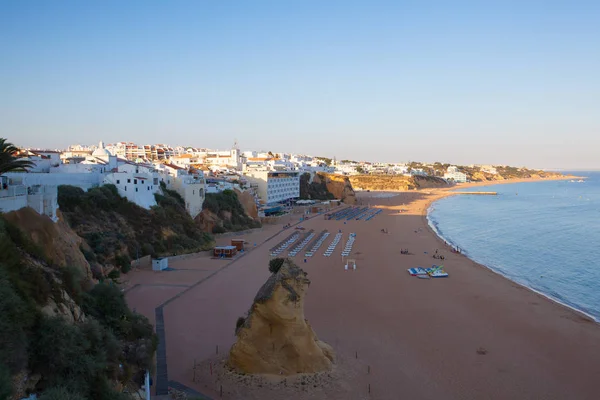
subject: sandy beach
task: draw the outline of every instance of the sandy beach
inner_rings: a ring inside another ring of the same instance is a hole
[[[291,232],[279,229],[287,220],[243,236],[252,246],[246,255],[233,261],[215,260],[202,256],[171,262],[168,272],[135,271],[127,275],[125,289],[129,305],[155,321],[155,308],[162,305],[169,381],[176,382],[216,399],[595,399],[600,398],[597,380],[600,375],[600,326],[585,316],[531,291],[452,251],[428,227],[425,214],[431,202],[450,194],[447,190],[428,189],[423,191],[398,192],[383,197],[381,192],[358,193],[360,202],[384,210],[371,221],[327,221],[320,215],[300,223],[304,228],[344,233],[343,242],[352,231],[357,234],[352,256],[358,265],[357,271],[344,271],[339,244],[333,257],[325,258],[321,251],[304,263],[303,252],[293,258],[307,273],[312,282],[306,298],[305,313],[319,338],[333,346],[339,358],[333,371],[316,376],[288,378],[277,377],[251,378],[228,373],[221,364],[234,340],[235,320],[246,313],[258,289],[268,277],[269,249]],[[445,256],[444,264],[450,278],[422,280],[409,276],[407,268],[437,264],[432,255],[436,250]],[[408,249],[411,254],[402,255],[400,249]],[[298,223],[299,216],[289,217]]]

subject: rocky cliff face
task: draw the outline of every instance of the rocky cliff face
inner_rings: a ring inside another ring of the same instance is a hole
[[[326,343],[319,341],[304,315],[304,298],[310,282],[307,278],[305,272],[287,258],[277,273],[272,274],[258,292],[247,317],[238,321],[236,343],[232,346],[229,357],[229,365],[239,372],[255,374],[279,374],[290,375],[300,373],[313,373],[330,369],[334,360],[334,350]]]
[[[31,208],[27,207],[16,211],[10,212],[4,215],[4,219],[17,226],[30,237],[32,241],[42,249],[46,258],[51,262],[60,267],[73,266],[77,266],[89,280],[92,276],[90,265],[79,248],[84,243],[83,239],[76,234],[65,221],[61,211],[56,211],[59,219],[56,224],[45,215],[41,215]]]
[[[250,217],[256,220],[258,219],[258,211],[256,203],[253,195],[249,191],[242,192],[238,190],[234,190],[237,196],[239,201],[243,207],[246,214]]]
[[[426,176],[414,176],[392,175],[356,175],[349,178],[353,186],[365,190],[393,191],[408,190],[412,190],[428,188],[440,188],[449,186],[447,182],[441,178]]]
[[[320,173],[316,173],[312,182],[319,183],[323,182],[326,186],[328,192],[332,194],[336,199],[340,199],[347,204],[356,204],[356,198],[352,183],[347,176],[334,174]]]

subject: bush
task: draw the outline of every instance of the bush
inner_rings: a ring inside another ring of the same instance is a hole
[[[12,395],[13,390],[12,389],[12,381],[10,371],[8,367],[4,363],[0,361],[0,399],[10,399]]]
[[[236,322],[236,326],[235,331],[236,335],[237,333],[242,326],[243,326],[245,322],[245,318],[243,317],[238,317],[237,321]]]
[[[225,228],[223,226],[219,225],[215,225],[212,230],[212,233],[215,234],[221,234],[227,232]]]
[[[271,259],[269,263],[269,271],[273,274],[277,273],[279,271],[285,260],[284,258],[273,258],[275,259]]]
[[[75,267],[71,266],[67,266],[61,270],[61,276],[63,284],[63,288],[67,293],[77,304],[81,304],[82,298],[84,275],[80,268]]]
[[[128,273],[131,269],[131,262],[130,258],[126,255],[122,254],[123,255],[117,255],[115,258],[115,262],[118,267],[119,267],[121,272],[124,273]]]
[[[38,400],[87,400],[82,396],[80,394],[71,392],[70,390],[62,386],[51,388],[46,390]]]

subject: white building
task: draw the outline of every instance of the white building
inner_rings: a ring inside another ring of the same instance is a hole
[[[462,183],[467,182],[467,175],[464,173],[460,172],[456,166],[452,166],[448,167],[447,171],[444,175],[444,179],[449,180],[451,180],[455,182]]]
[[[56,210],[58,209],[57,194],[57,186],[49,185],[38,185],[26,186],[22,184],[12,184],[10,178],[6,176],[0,176],[0,212],[6,213],[12,211],[16,211],[25,207],[30,207],[41,215],[46,215],[55,222],[57,221]]]
[[[186,209],[193,219],[202,211],[202,207],[205,199],[206,189],[206,181],[202,171],[197,171],[192,174],[185,168],[170,163],[166,164],[157,165],[161,181],[165,183],[167,189],[174,190],[181,195],[184,200]]]
[[[144,165],[127,162],[120,165],[116,172],[112,172],[105,175],[102,183],[115,185],[120,195],[125,198],[143,208],[150,209],[150,207],[157,205],[155,197],[155,193],[160,193],[159,179],[159,175],[152,167]]]
[[[255,188],[256,192],[263,201],[268,205],[283,202],[290,199],[294,199],[300,196],[300,171],[280,171],[258,170],[248,169],[245,174],[245,177],[251,186]]]

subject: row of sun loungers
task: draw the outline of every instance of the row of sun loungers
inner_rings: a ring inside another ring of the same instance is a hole
[[[355,240],[356,235],[355,233],[351,233],[349,236],[343,251],[341,252],[342,256],[347,256],[351,253],[353,244]]]
[[[324,255],[326,257],[330,257],[333,252],[335,249],[335,248],[341,239],[342,235],[342,233],[337,233],[325,252]]]
[[[312,239],[315,235],[314,230],[310,229],[305,235],[302,241],[295,246],[289,253],[289,256],[293,257],[305,247]]]
[[[366,218],[365,217],[365,221],[368,221],[372,219],[376,216],[382,212],[382,211],[383,210],[379,209],[376,211]]]
[[[336,219],[340,216],[345,214],[349,210],[353,208],[354,207],[346,207],[341,210],[335,212],[329,215],[327,219],[331,220],[332,219]]]
[[[327,230],[323,230],[317,238],[313,245],[311,249],[305,253],[305,257],[312,257],[318,250],[326,239],[330,234]]]
[[[408,269],[409,274],[412,276],[416,276],[420,278],[440,278],[449,276],[447,272],[445,271],[443,266],[434,265],[430,268],[424,268],[420,267],[412,268]]]
[[[300,236],[301,235],[297,232],[294,233],[290,235],[276,246],[272,248],[270,254],[273,258],[277,256],[284,251],[291,245],[296,241],[297,241]]]

